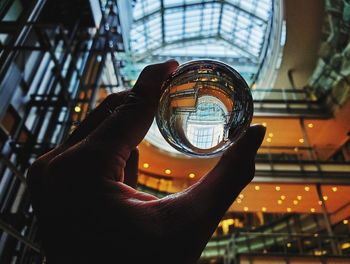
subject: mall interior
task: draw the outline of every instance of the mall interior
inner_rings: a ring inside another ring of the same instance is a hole
[[[26,171],[36,158],[60,144],[86,116],[93,109],[108,95],[132,88],[143,68],[149,64],[174,58],[180,62],[207,58],[221,61],[233,67],[244,77],[253,95],[254,109],[253,123],[261,123],[267,130],[263,143],[257,154],[255,178],[239,195],[222,219],[197,263],[324,263],[350,263],[350,30],[350,0],[90,0],[1,0],[0,5],[0,263],[45,263],[45,257],[40,245],[36,218],[32,209],[26,183]],[[138,189],[160,197],[186,189],[207,173],[216,163],[219,157],[209,158],[188,157],[173,148],[162,138],[155,121],[140,146]]]

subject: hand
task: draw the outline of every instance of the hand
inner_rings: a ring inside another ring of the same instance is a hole
[[[172,263],[180,264],[195,263],[224,214],[239,193],[253,178],[255,169],[254,162],[256,152],[262,142],[265,132],[264,126],[252,126],[241,140],[226,151],[214,169],[195,184],[182,192],[160,199],[145,193],[135,190],[137,180],[138,154],[136,147],[144,137],[153,120],[159,99],[160,88],[163,82],[178,65],[176,61],[170,61],[149,66],[144,69],[132,91],[109,95],[72,134],[66,142],[38,159],[30,168],[28,174],[28,184],[32,197],[33,208],[38,217],[39,227],[44,249],[49,263]]]

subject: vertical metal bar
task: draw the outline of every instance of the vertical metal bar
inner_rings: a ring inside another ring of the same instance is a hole
[[[316,184],[316,187],[318,198],[321,202],[322,201],[321,207],[325,225],[327,232],[331,239],[330,241],[331,241],[332,254],[335,255],[340,255],[341,253],[334,239],[334,233],[332,228],[330,219],[328,213],[324,198],[323,197],[322,189],[321,188],[321,184],[317,183],[319,184]]]

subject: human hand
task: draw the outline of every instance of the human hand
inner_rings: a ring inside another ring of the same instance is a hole
[[[239,193],[253,178],[255,169],[254,162],[256,152],[262,142],[265,132],[264,126],[251,126],[241,140],[226,151],[216,166],[204,177],[186,190],[160,199],[145,193],[134,190],[137,182],[138,154],[136,147],[141,141],[150,127],[157,109],[161,84],[178,65],[174,60],[164,63],[148,66],[144,69],[132,91],[109,95],[72,134],[65,143],[39,158],[30,168],[28,174],[28,185],[31,193],[34,210],[38,217],[40,232],[49,263],[174,263],[178,264],[195,263],[222,217]]]

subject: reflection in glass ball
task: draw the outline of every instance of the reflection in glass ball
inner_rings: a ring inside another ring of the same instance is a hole
[[[208,60],[198,60],[189,62],[180,66],[163,85],[159,108],[156,116],[156,120],[160,131],[166,140],[176,149],[186,154],[194,156],[213,156],[222,152],[241,137],[249,126],[253,115],[253,105],[252,98],[249,87],[241,76],[233,69],[229,66],[220,62]]]

